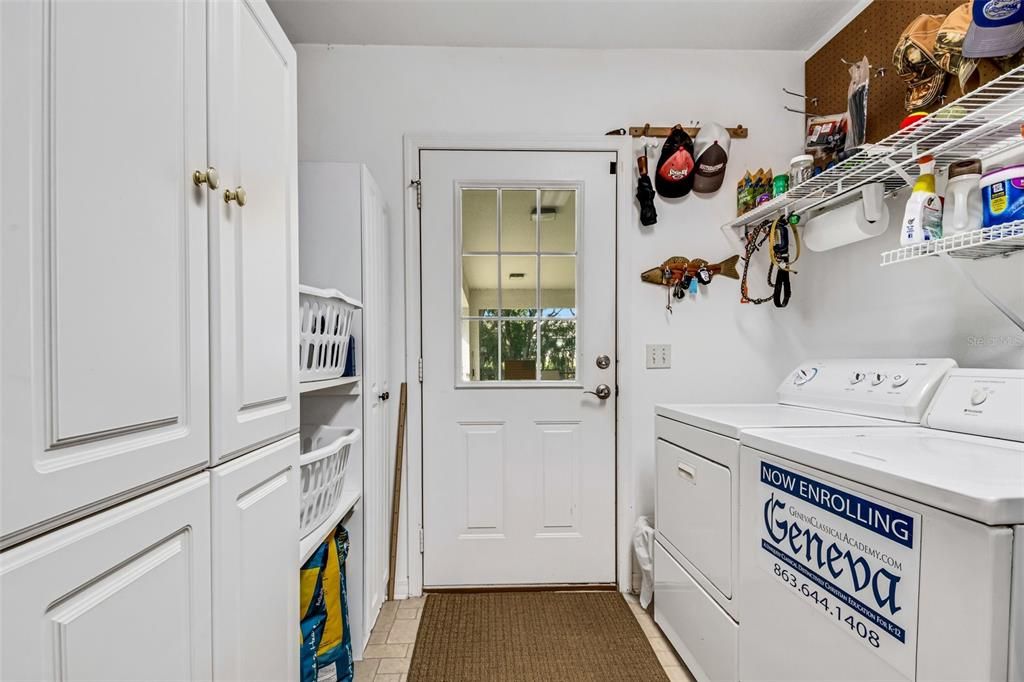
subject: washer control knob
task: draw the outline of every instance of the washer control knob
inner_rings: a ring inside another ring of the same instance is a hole
[[[793,383],[797,386],[801,386],[809,382],[815,378],[818,372],[817,368],[812,367],[806,369],[802,368],[797,371],[794,377]]]
[[[876,372],[871,375],[871,386],[877,386],[883,383],[887,377],[884,373]]]
[[[895,388],[899,388],[905,385],[909,381],[909,377],[905,375],[901,374],[895,374],[892,378],[892,386]]]
[[[849,379],[849,383],[852,385],[858,384],[864,380],[866,376],[864,372],[855,372],[850,375]]]
[[[989,395],[984,389],[977,388],[973,390],[970,399],[971,405],[978,406],[984,403],[988,399]]]

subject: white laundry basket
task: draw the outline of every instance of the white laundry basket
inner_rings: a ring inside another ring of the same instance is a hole
[[[300,284],[300,319],[299,378],[300,382],[316,381],[341,377],[345,367],[354,313],[362,304],[334,289],[320,289]]]
[[[342,494],[351,445],[361,439],[360,429],[329,426],[302,425],[300,429],[302,453],[300,457],[301,479],[300,532],[303,538],[327,519],[338,504]]]

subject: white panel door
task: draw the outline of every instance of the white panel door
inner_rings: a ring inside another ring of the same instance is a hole
[[[362,292],[364,333],[363,359],[364,383],[368,390],[364,394],[364,488],[366,590],[364,602],[366,611],[364,623],[373,623],[386,595],[390,514],[392,445],[389,436],[388,408],[390,397],[389,369],[390,325],[387,210],[381,191],[367,170],[362,168],[363,286]]]
[[[207,680],[211,678],[210,607],[210,538],[209,475],[202,473],[38,538],[0,554],[0,590],[4,598],[0,622],[0,680],[98,680],[110,681]]]
[[[0,546],[5,546],[209,461],[208,383],[207,190],[192,184],[193,170],[206,168],[206,6],[186,0],[121,1],[99,0],[92,2],[0,2],[2,196],[0,242]]]
[[[298,430],[297,340],[297,162],[295,53],[264,0],[232,0],[210,4],[210,159],[221,175],[219,198],[210,204],[212,410],[212,462],[220,462]],[[244,205],[227,193],[240,189],[246,194]]]
[[[616,179],[608,165],[617,159],[613,152],[426,151],[420,154],[423,201],[421,218],[423,403],[424,581],[427,586],[566,583],[609,583],[615,580],[615,241]]]
[[[214,677],[218,680],[264,680],[276,682],[297,679],[299,669],[296,637],[299,630],[299,605],[297,556],[299,540],[299,436],[295,435],[212,469],[213,607]]]

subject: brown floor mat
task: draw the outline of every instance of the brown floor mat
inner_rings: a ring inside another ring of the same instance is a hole
[[[640,626],[622,596],[615,592],[512,592],[508,593],[432,594],[426,599],[408,678],[409,682],[612,682],[660,682],[668,679]]]

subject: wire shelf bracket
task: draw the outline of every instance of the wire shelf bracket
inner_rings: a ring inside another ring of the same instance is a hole
[[[977,260],[998,256],[1007,257],[1015,253],[1024,252],[1024,220],[989,228],[954,234],[940,239],[895,249],[881,254],[881,266],[887,266],[928,257],[940,257],[1019,329],[1024,332],[1024,320],[1000,299],[977,280],[962,264],[962,260]]]

